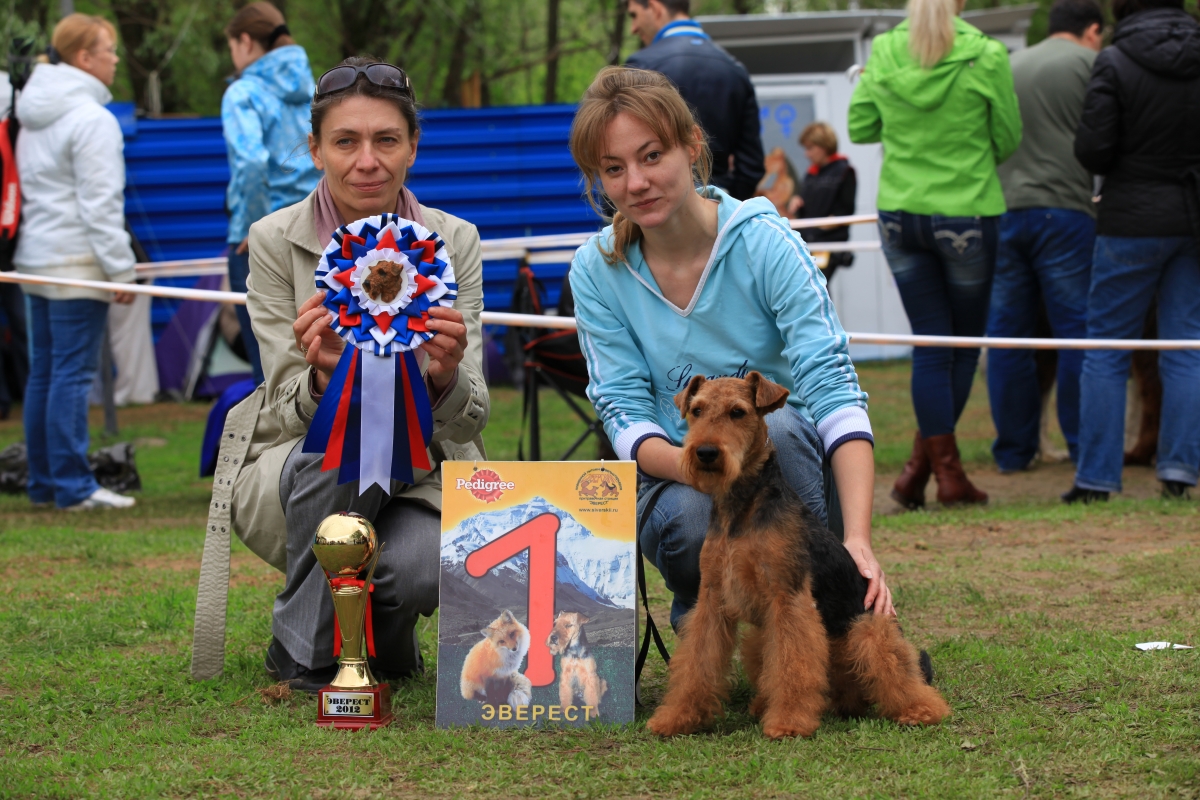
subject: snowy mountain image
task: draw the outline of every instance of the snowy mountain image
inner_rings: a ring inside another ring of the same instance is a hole
[[[476,581],[466,576],[464,563],[468,554],[543,513],[552,513],[560,519],[560,528],[557,534],[557,563],[556,578],[560,595],[578,596],[579,600],[604,608],[632,610],[635,606],[636,577],[632,544],[594,536],[568,513],[557,508],[541,497],[536,497],[525,504],[475,515],[444,535],[441,559],[444,570],[462,577],[468,584],[477,585]],[[506,585],[527,585],[528,551],[524,551],[489,571],[489,575],[499,578]]]

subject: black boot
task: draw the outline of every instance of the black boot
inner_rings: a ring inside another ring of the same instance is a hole
[[[1162,497],[1165,499],[1172,499],[1185,500],[1190,499],[1190,485],[1180,481],[1164,480],[1162,483]]]
[[[1109,492],[1087,489],[1076,486],[1073,486],[1071,490],[1061,495],[1061,500],[1066,504],[1073,504],[1081,501],[1084,505],[1096,502],[1107,502],[1109,499]]]
[[[331,683],[337,672],[337,664],[314,670],[308,668],[296,662],[278,640],[273,638],[266,651],[265,662],[266,671],[274,680],[288,683],[293,690],[314,694]]]

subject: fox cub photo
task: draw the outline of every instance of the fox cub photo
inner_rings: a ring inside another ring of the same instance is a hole
[[[462,698],[477,700],[494,705],[524,706],[530,703],[532,696],[532,687],[528,679],[518,671],[528,652],[530,644],[529,630],[507,609],[486,628],[481,631],[484,638],[473,646],[464,660],[460,683]]]

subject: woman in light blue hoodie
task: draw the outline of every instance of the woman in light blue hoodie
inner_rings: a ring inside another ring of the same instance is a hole
[[[603,69],[585,95],[572,127],[571,149],[590,193],[598,189],[617,209],[612,224],[577,251],[570,274],[581,343],[590,370],[588,394],[620,458],[636,460],[639,468],[639,516],[655,497],[654,510],[639,533],[642,548],[674,594],[671,617],[674,626],[696,601],[699,585],[699,556],[708,523],[710,499],[687,484],[680,469],[681,443],[687,430],[672,399],[694,375],[742,377],[754,369],[789,390],[788,405],[765,418],[786,479],[814,514],[838,531],[869,585],[866,601],[877,613],[895,613],[882,571],[872,552],[870,527],[874,485],[873,442],[866,401],[847,351],[848,343],[819,272],[805,245],[764,197],[740,203],[706,182],[710,157],[702,131],[674,87],[658,73],[622,68]]]
[[[227,202],[230,218],[227,240],[230,246],[229,274],[232,291],[245,292],[249,269],[248,234],[250,225],[272,212],[302,201],[315,187],[321,175],[307,154],[307,140],[314,83],[306,53],[290,36],[282,14],[269,2],[254,2],[237,12],[225,30],[238,79],[227,89],[222,102],[222,119],[230,166]],[[259,384],[264,379],[257,345],[246,306],[237,306],[242,338]]]

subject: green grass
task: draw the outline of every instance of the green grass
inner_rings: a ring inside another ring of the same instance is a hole
[[[419,627],[428,677],[396,686],[397,723],[370,735],[316,729],[314,700],[306,695],[273,699],[260,660],[270,633],[270,606],[282,577],[235,544],[225,675],[197,683],[188,678],[192,613],[209,482],[194,475],[206,407],[189,405],[122,411],[122,438],[140,438],[138,461],[146,487],[134,512],[73,514],[31,509],[23,498],[0,498],[0,797],[542,797],[1200,797],[1200,671],[1196,651],[1141,653],[1134,642],[1165,639],[1196,644],[1200,630],[1200,513],[1195,502],[1116,499],[1103,507],[1066,507],[1026,497],[998,502],[990,508],[876,516],[876,542],[910,639],[930,651],[954,716],[934,729],[906,730],[876,719],[828,720],[810,741],[765,742],[747,714],[749,688],[739,679],[728,713],[709,733],[663,742],[645,733],[643,711],[633,726],[570,731],[434,730],[435,617]],[[881,473],[892,472],[905,456],[912,425],[905,363],[862,367],[872,404]],[[514,457],[520,402],[512,391],[497,390],[486,440],[492,458]],[[984,393],[977,390],[963,422],[964,452],[979,462],[991,436]],[[547,452],[557,456],[578,434],[569,411],[550,396],[545,401]],[[665,686],[665,671],[653,656],[643,691],[653,706]],[[669,597],[653,569],[648,570],[655,618],[665,622]],[[21,437],[18,423],[0,423],[0,446]]]

